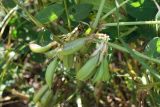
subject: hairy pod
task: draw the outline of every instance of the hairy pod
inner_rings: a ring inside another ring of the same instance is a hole
[[[65,55],[63,58],[63,63],[66,68],[71,68],[73,66],[74,60],[74,55]]]
[[[40,102],[42,106],[43,107],[48,107],[50,104],[53,97],[53,93],[52,90],[48,89],[50,90],[47,90],[46,92],[42,97],[40,101]]]
[[[49,88],[47,84],[42,87],[41,88],[34,96],[33,100],[35,103],[41,99],[41,98],[44,94]]]
[[[57,56],[57,54],[58,48],[51,50],[45,53],[44,53],[47,58],[55,58],[53,57]]]
[[[93,79],[94,84],[95,83],[99,82],[104,81],[104,82],[109,80],[110,76],[108,68],[108,62],[106,56],[102,61],[98,69],[97,70],[97,71],[94,76]]]
[[[69,55],[74,53],[80,50],[85,44],[88,39],[89,38],[81,38],[74,40],[70,42],[66,43],[61,51],[59,51],[59,54],[64,55]]]
[[[109,81],[110,77],[109,67],[108,64],[108,60],[106,56],[103,61],[103,66],[104,64],[103,68],[104,72],[102,77],[102,81]]]
[[[94,56],[89,59],[85,64],[86,65],[83,65],[81,69],[78,71],[77,76],[76,76],[78,80],[84,81],[88,79],[92,76],[94,72],[93,72],[97,65],[99,57],[99,54],[98,54]]]
[[[102,80],[103,72],[103,66],[102,68],[103,64],[101,63],[97,70],[96,71],[96,72],[93,78],[93,83],[96,83],[101,81]]]
[[[80,69],[82,65],[82,61],[80,60],[83,60],[79,57],[76,57],[75,68],[75,69],[77,73]]]
[[[56,68],[58,64],[58,61],[56,57],[48,66],[46,71],[45,76],[46,82],[50,89],[52,86],[53,78],[56,71]]]
[[[29,46],[32,52],[38,53],[42,53],[46,52],[52,48],[53,44],[54,43],[51,43],[43,47],[37,44],[31,43],[30,42]]]

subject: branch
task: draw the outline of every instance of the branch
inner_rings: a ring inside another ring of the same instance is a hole
[[[154,62],[158,64],[160,64],[160,60],[153,58],[150,57],[139,52],[135,50],[133,50],[134,54],[144,59]],[[119,45],[112,43],[108,42],[108,45],[113,48],[114,48],[123,52],[129,53],[129,51],[125,48]]]
[[[137,21],[135,22],[119,22],[119,26],[123,26],[132,25],[143,25],[156,24],[160,24],[160,21]],[[105,27],[117,26],[117,23],[106,23],[108,24],[104,24],[104,28]]]
[[[10,13],[8,13],[0,24],[0,30],[1,28],[0,35],[0,41],[2,36],[2,35],[9,21],[12,17],[12,16],[14,13],[18,8],[18,6],[15,7],[8,12]]]

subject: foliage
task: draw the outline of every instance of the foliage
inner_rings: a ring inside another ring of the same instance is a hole
[[[72,107],[105,106],[113,107],[118,106],[152,106],[159,107],[160,103],[159,98],[160,62],[159,60],[160,56],[159,20],[159,0],[76,0],[1,0],[0,5],[0,21],[1,19],[0,28],[0,83],[0,104],[5,105],[11,101],[16,101],[27,102],[26,106],[58,107],[56,106]],[[9,97],[9,101],[5,99]]]

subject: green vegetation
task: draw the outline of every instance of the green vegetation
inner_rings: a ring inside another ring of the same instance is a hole
[[[1,0],[0,3],[0,106],[5,107],[57,107],[130,107],[134,106],[143,107],[160,107],[160,101],[160,38],[159,26],[160,22],[160,0]]]

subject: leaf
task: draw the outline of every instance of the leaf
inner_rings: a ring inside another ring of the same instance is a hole
[[[156,46],[157,52],[160,53],[160,37],[157,41]]]
[[[114,8],[116,7],[115,4],[114,0],[106,0],[105,3],[105,5],[103,9],[103,12],[107,13],[108,12]],[[80,0],[80,3],[92,4],[93,5],[93,9],[98,10],[101,0]],[[119,0],[119,3],[123,2],[121,1],[123,0]]]
[[[38,44],[46,45],[53,41],[51,38],[51,32],[50,31],[45,29],[46,30],[43,30],[39,31],[37,37],[36,35],[37,38],[36,39]]]
[[[61,14],[62,16],[62,14],[64,10],[63,6],[59,4],[53,4],[51,5],[50,5],[46,7],[37,13],[36,18],[42,23],[48,23],[54,21],[58,19]]]
[[[133,2],[130,4],[134,7],[136,7],[136,8],[141,6],[144,2],[144,0],[138,0]]]
[[[43,63],[45,60],[45,56],[43,54],[31,53],[31,60],[39,63]],[[26,51],[27,50],[24,50],[24,54]],[[22,51],[21,50],[21,52],[22,52]]]
[[[159,52],[160,47],[159,43],[160,45],[160,38],[158,37],[156,37],[151,40],[149,42],[145,48],[145,52],[148,56],[156,58],[160,56],[158,52]]]
[[[70,16],[73,21],[80,21],[88,17],[91,11],[92,11],[92,7],[94,7],[90,4],[77,4],[79,5],[74,5],[70,10],[71,12]]]
[[[155,19],[158,20],[160,19],[160,11],[158,11],[156,15]]]
[[[156,21],[160,20],[160,10],[159,10],[156,15],[155,18]],[[160,25],[156,24],[156,30],[158,33],[159,26]]]
[[[8,8],[12,8],[16,6],[15,2],[12,0],[3,0],[1,1],[4,6],[4,7]]]
[[[136,2],[133,0],[131,2],[130,0],[130,4],[129,2],[126,6],[127,13],[133,17],[139,20],[150,20],[154,19],[156,12],[156,7],[153,1],[149,0],[144,0],[144,3],[143,0],[141,0],[142,4],[141,5],[137,7],[134,3],[138,3],[138,1]]]

